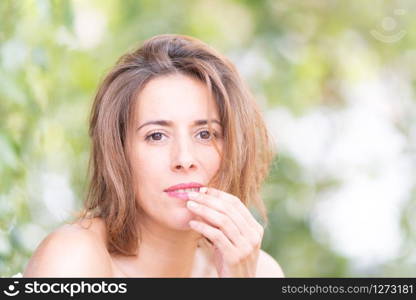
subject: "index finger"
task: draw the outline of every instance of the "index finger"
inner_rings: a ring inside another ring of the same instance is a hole
[[[256,228],[263,230],[263,228],[257,221],[253,216],[246,205],[237,197],[231,194],[212,187],[204,187],[200,189],[200,192],[204,193],[204,189],[206,189],[205,194],[213,196],[224,200],[227,201],[233,205],[249,223],[250,224]]]

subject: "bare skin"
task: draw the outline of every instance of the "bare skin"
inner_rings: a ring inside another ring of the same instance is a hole
[[[140,188],[137,192],[137,201],[143,212],[138,217],[138,229],[141,234],[140,246],[137,255],[132,257],[110,255],[105,246],[106,239],[103,220],[93,219],[88,230],[81,224],[65,225],[47,237],[38,248],[29,263],[24,275],[30,277],[222,277],[282,277],[283,273],[275,260],[260,249],[263,233],[263,229],[237,197],[213,188],[191,195],[185,200],[169,196],[164,190],[170,186],[186,182],[196,182],[206,185],[220,167],[220,156],[211,142],[211,138],[217,138],[218,146],[222,150],[221,127],[220,122],[212,124],[215,135],[208,130],[207,125],[195,121],[204,119],[219,120],[216,104],[203,83],[183,75],[176,74],[151,80],[139,94],[135,115],[136,130],[131,142],[131,150],[134,180]],[[149,123],[155,120],[168,120],[169,122]]]
[[[138,257],[123,257],[110,255],[105,247],[105,232],[103,220],[96,218],[72,224],[64,225],[49,235],[39,246],[29,262],[22,277],[114,277],[118,278],[129,277],[219,277],[214,265],[213,250],[209,243],[201,239],[192,256],[192,268],[187,274],[172,270],[170,272],[149,274],[137,267]],[[266,252],[260,251],[256,274],[256,277],[284,277],[282,269]],[[151,261],[156,269],[157,262],[164,262],[159,256],[154,254]],[[61,259],[66,253],[69,258]],[[159,269],[168,269],[159,265]]]

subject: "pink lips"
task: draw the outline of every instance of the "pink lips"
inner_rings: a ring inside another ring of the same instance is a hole
[[[164,190],[169,196],[185,200],[188,200],[188,197],[187,192],[179,192],[178,190],[182,189],[197,188],[203,187],[203,185],[195,182],[190,182],[192,183],[183,183],[176,185],[170,187]]]
[[[177,198],[184,200],[188,200],[188,196],[186,192],[182,192],[170,191],[171,192],[167,192],[169,196]]]

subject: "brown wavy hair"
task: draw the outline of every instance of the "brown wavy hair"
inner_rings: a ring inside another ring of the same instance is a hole
[[[145,41],[139,48],[122,56],[105,77],[98,88],[91,111],[89,134],[92,144],[89,168],[90,179],[87,197],[80,218],[89,217],[99,217],[103,219],[106,227],[107,245],[109,252],[125,255],[134,255],[139,245],[139,233],[137,229],[139,208],[135,198],[136,194],[134,185],[129,155],[129,139],[133,126],[134,112],[137,96],[147,83],[155,77],[178,73],[190,76],[204,82],[216,102],[224,132],[223,137],[224,145],[219,169],[208,185],[235,195],[247,206],[254,206],[260,213],[266,224],[268,216],[260,195],[261,184],[268,174],[273,155],[269,137],[264,122],[257,104],[232,63],[226,58],[204,43],[194,38],[181,35],[159,35]]]

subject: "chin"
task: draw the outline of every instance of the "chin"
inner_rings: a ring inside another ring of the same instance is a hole
[[[177,230],[190,230],[189,221],[195,219],[195,215],[192,214],[188,209],[184,208],[180,209],[179,209],[173,213],[174,212],[172,212],[170,220],[168,220],[170,227],[172,227]]]

